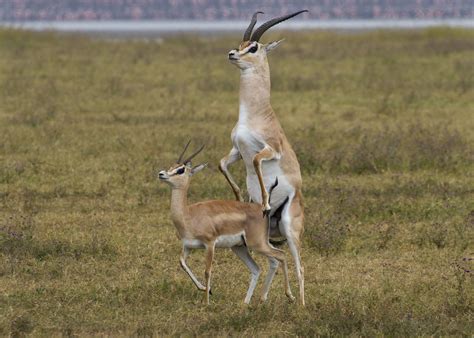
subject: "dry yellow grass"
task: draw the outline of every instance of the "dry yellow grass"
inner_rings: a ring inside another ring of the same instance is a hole
[[[169,165],[188,138],[209,144],[200,158],[209,162],[211,167],[193,179],[189,200],[233,197],[216,165],[230,147],[229,134],[237,118],[238,71],[226,62],[227,51],[238,42],[238,37],[174,37],[163,41],[93,40],[83,37],[0,30],[0,334],[129,335],[357,335],[472,335],[474,294],[470,258],[474,257],[474,78],[474,31],[435,29],[425,31],[342,34],[322,32],[274,33],[273,37],[287,37],[285,44],[270,57],[273,83],[272,103],[302,163],[307,218],[303,254],[306,271],[307,308],[286,301],[280,273],[276,279],[266,305],[241,306],[249,279],[245,267],[228,251],[218,251],[214,270],[212,303],[209,308],[177,263],[180,249],[169,215],[169,189],[155,180],[155,171]],[[192,254],[190,264],[199,275],[203,274],[202,254]],[[243,187],[244,173],[241,165],[232,170]],[[292,273],[292,288],[298,287]]]

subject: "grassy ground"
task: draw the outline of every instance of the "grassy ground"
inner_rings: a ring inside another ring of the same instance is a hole
[[[227,251],[218,251],[214,270],[212,306],[203,306],[203,294],[197,291],[177,263],[180,249],[169,215],[170,190],[155,179],[156,170],[168,167],[188,138],[209,144],[201,159],[211,166],[192,181],[190,200],[233,197],[217,167],[218,160],[230,149],[230,132],[237,118],[238,71],[226,61],[227,51],[239,43],[239,35],[215,38],[178,37],[157,41],[93,40],[81,37],[0,30],[0,335],[31,333],[38,335],[136,334],[349,335],[473,335],[473,291],[474,225],[474,31],[434,29],[424,31],[382,32],[343,34],[320,32],[269,34],[266,39],[286,36],[286,42],[270,56],[273,90],[272,103],[302,164],[306,213],[303,258],[306,269],[307,308],[286,302],[280,273],[276,277],[267,305],[242,306],[249,276],[242,264]],[[199,276],[203,275],[203,256],[196,252],[189,261]],[[243,187],[244,172],[241,164],[232,169]],[[296,294],[297,286],[292,268],[292,287]]]

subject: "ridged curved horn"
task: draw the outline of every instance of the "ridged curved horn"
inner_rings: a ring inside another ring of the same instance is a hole
[[[205,145],[202,145],[201,147],[186,159],[182,161],[183,164],[187,164],[188,163],[197,155],[204,149]]]
[[[261,37],[268,29],[277,24],[283,21],[287,20],[304,12],[310,12],[307,10],[302,10],[295,13],[284,16],[278,17],[270,20],[266,22],[259,27],[255,31],[251,37],[251,41],[255,41],[258,42]]]
[[[184,149],[180,155],[177,161],[178,164],[182,164],[181,159],[182,161],[182,158],[186,151],[191,141],[192,140],[189,140],[186,145]]]
[[[243,39],[243,41],[247,41],[250,40],[253,29],[257,21],[257,15],[260,14],[264,14],[263,12],[259,11],[258,11],[253,14],[253,15],[250,23],[244,34]]]

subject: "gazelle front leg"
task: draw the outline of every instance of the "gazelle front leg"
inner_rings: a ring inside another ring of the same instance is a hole
[[[186,263],[186,258],[187,258],[189,254],[189,250],[190,249],[185,246],[183,246],[183,250],[181,255],[180,258],[180,264],[183,269],[189,276],[195,285],[199,290],[204,291],[206,290],[205,286],[200,283]]]
[[[226,179],[230,185],[234,193],[237,200],[239,201],[243,201],[243,199],[240,192],[240,188],[238,186],[235,182],[232,176],[228,170],[228,166],[234,163],[242,158],[239,151],[234,147],[233,147],[229,153],[228,155],[221,159],[219,166],[219,169],[223,174]]]
[[[210,303],[210,292],[211,284],[210,286],[211,276],[211,272],[214,253],[215,247],[215,242],[212,242],[206,245],[206,267],[205,271],[206,289],[206,302],[208,306]]]
[[[277,153],[273,149],[268,146],[266,146],[263,150],[255,155],[253,162],[254,168],[258,178],[261,190],[262,196],[262,210],[266,215],[271,209],[268,198],[268,193],[265,187],[263,177],[261,166],[261,161],[267,161],[277,158]]]

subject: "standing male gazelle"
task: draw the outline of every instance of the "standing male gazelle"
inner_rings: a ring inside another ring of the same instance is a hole
[[[308,10],[304,10],[292,14],[276,18],[266,22],[252,33],[257,20],[258,12],[253,15],[251,22],[244,34],[243,40],[238,49],[231,50],[228,55],[229,61],[240,69],[240,80],[239,119],[232,132],[231,137],[233,146],[229,154],[221,159],[219,168],[231,186],[237,199],[242,200],[239,188],[228,170],[228,166],[243,158],[246,168],[246,179],[247,189],[252,201],[262,204],[263,212],[271,215],[272,220],[270,232],[271,237],[283,236],[287,239],[288,245],[295,262],[300,292],[300,300],[304,306],[304,272],[300,256],[300,237],[303,231],[303,223],[304,215],[301,188],[302,182],[299,163],[295,154],[270,104],[270,72],[266,54],[277,47],[282,40],[265,44],[259,43],[261,36],[271,27]],[[279,186],[275,189],[271,203],[267,191],[276,176],[279,178]]]
[[[293,301],[288,279],[287,266],[284,252],[271,246],[269,242],[268,226],[268,217],[262,218],[261,211],[258,204],[235,201],[212,200],[189,205],[187,203],[187,194],[191,176],[205,168],[207,164],[201,164],[192,168],[191,161],[203,148],[203,146],[185,160],[182,159],[189,144],[189,141],[177,162],[167,170],[159,171],[159,179],[170,185],[172,189],[171,204],[171,216],[183,245],[183,250],[180,260],[181,266],[191,279],[199,290],[206,291],[206,300],[209,305],[211,269],[215,248],[231,248],[236,255],[245,263],[251,273],[251,281],[244,302],[249,304],[261,270],[249,254],[249,248],[269,258],[270,267],[264,285],[261,300],[266,301],[271,283],[279,264],[282,263],[285,282],[285,293]],[[199,249],[206,249],[205,287],[201,284],[187,265],[186,260],[190,249]],[[277,178],[274,184],[270,189],[270,195],[279,182]]]

